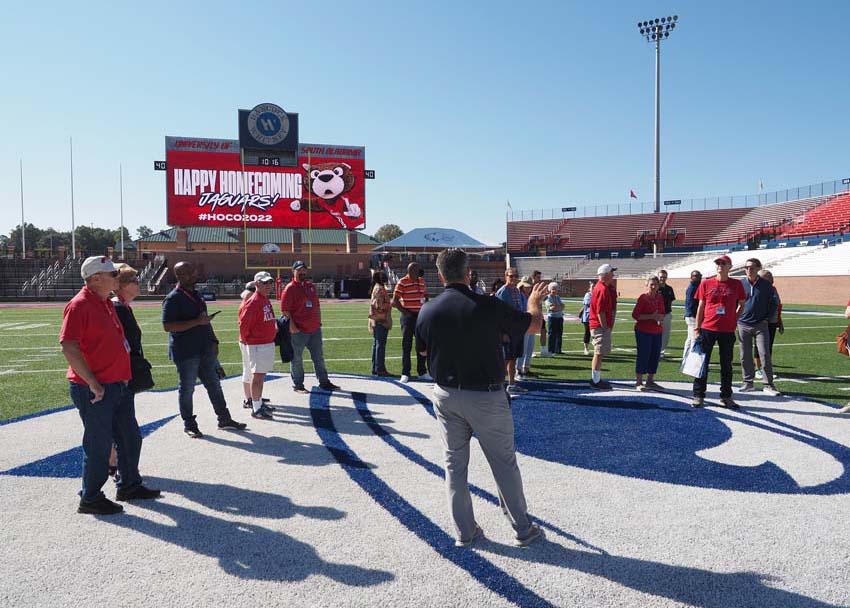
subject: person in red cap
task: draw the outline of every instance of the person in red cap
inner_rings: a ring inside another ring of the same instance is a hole
[[[714,345],[719,343],[721,375],[721,406],[729,408],[738,408],[732,397],[733,355],[738,316],[746,299],[746,294],[740,281],[729,277],[732,263],[728,256],[722,255],[714,260],[717,271],[717,276],[703,280],[698,287],[695,298],[699,303],[697,309],[694,333],[694,341],[699,342],[706,355],[706,360],[702,375],[694,379],[692,407],[703,407],[706,393],[708,370]]]
[[[243,382],[250,381],[250,399],[247,400],[252,410],[252,417],[260,419],[272,419],[272,409],[265,404],[262,396],[266,373],[273,370],[275,355],[275,346],[274,342],[277,331],[277,322],[269,297],[275,280],[267,271],[260,271],[254,277],[255,292],[245,299],[239,308],[238,321],[240,336],[239,342],[243,360]]]

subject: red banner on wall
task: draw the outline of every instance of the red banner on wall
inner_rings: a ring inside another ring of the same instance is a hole
[[[365,224],[364,147],[303,144],[299,146],[297,167],[243,165],[237,140],[166,137],[167,193],[167,224],[174,226],[242,226],[275,228],[284,227],[305,227],[347,229],[362,228]]]

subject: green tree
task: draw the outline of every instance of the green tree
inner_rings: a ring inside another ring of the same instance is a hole
[[[385,224],[376,231],[373,238],[383,243],[390,241],[403,235],[404,233],[398,225],[392,224]]]
[[[145,225],[137,227],[137,239],[144,239],[150,237],[154,232],[152,229]]]
[[[25,223],[26,247],[28,251],[33,251],[37,246],[39,240],[42,235],[43,231],[30,223]],[[9,234],[9,245],[14,245],[16,252],[20,252],[22,243],[21,236],[21,225],[17,225]]]

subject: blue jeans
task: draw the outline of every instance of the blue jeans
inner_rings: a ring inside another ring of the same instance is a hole
[[[402,333],[402,375],[410,376],[412,364],[411,355],[415,343],[417,370],[417,375],[421,376],[427,373],[426,359],[420,353],[424,348],[420,341],[415,335],[415,331],[418,315],[406,315],[402,314],[400,318]]]
[[[383,325],[376,323],[373,330],[372,365],[372,373],[386,372],[385,357],[386,346],[389,330]]]
[[[636,374],[650,374],[654,375],[657,371],[660,358],[662,339],[662,333],[649,333],[635,330],[635,336],[637,351],[635,366],[635,370]]]
[[[298,332],[290,334],[293,350],[293,358],[291,364],[291,376],[294,387],[302,387],[304,382],[303,353],[305,346],[308,350],[315,369],[315,373],[320,384],[329,383],[327,370],[325,365],[323,353],[322,331],[321,328],[311,333]]]
[[[142,437],[135,417],[134,396],[123,383],[112,383],[104,385],[105,392],[102,400],[95,403],[91,402],[93,395],[87,385],[82,385],[71,382],[69,388],[70,397],[77,409],[84,428],[82,445],[83,451],[83,464],[81,498],[83,502],[92,502],[105,497],[101,489],[108,478],[109,458],[113,442],[117,445],[118,461],[120,476],[119,487],[126,490],[142,483],[138,468]]]
[[[196,380],[201,379],[220,423],[231,419],[216,370],[217,362],[217,357],[212,349],[208,349],[197,356],[175,362],[178,373],[178,388],[180,413],[186,428],[196,427],[195,417],[193,413],[193,396]]]

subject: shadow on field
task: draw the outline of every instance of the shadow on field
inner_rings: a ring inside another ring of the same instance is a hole
[[[162,488],[166,494],[162,500],[134,502],[133,507],[149,510],[170,519],[170,523],[160,523],[129,513],[101,520],[161,540],[200,554],[216,558],[223,571],[241,579],[279,581],[299,581],[316,574],[350,586],[372,586],[394,579],[393,573],[323,560],[312,546],[284,533],[252,524],[207,515],[183,506],[170,503],[168,495],[180,494],[190,501],[230,516],[282,519],[298,516],[322,520],[341,520],[346,514],[334,508],[297,505],[285,496],[250,490],[222,484],[210,484],[172,479],[151,479],[151,485]]]
[[[775,587],[779,580],[775,577],[760,574],[756,572],[716,572],[602,553],[594,553],[566,548],[558,544],[544,541],[524,551],[487,540],[479,545],[480,551],[524,561],[548,565],[598,576],[646,594],[668,598],[676,602],[705,608],[752,607],[781,606],[785,608],[831,608],[835,605]]]

